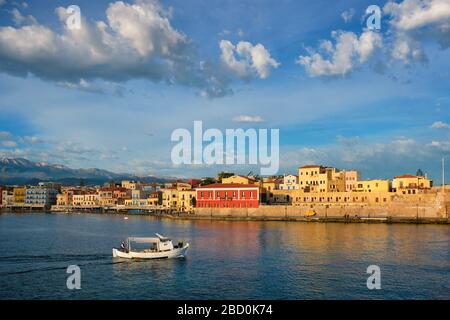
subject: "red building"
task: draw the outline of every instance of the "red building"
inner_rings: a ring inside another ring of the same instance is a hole
[[[259,205],[260,194],[259,193],[259,187],[254,185],[242,184],[232,183],[234,184],[213,184],[200,187],[196,189],[197,194],[196,201],[196,208],[257,208]]]
[[[0,186],[0,208],[2,205],[2,198],[3,188],[4,187]]]

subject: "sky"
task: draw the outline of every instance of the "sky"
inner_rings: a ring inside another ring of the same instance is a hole
[[[213,0],[57,1],[22,1],[0,0],[0,157],[18,157],[81,168],[95,167],[112,171],[184,178],[210,176],[224,170],[242,174],[257,170],[257,166],[237,165],[175,165],[171,160],[171,133],[180,127],[193,131],[194,121],[202,121],[204,128],[280,129],[280,174],[295,173],[300,165],[319,164],[345,169],[358,169],[365,179],[388,178],[422,169],[437,184],[441,183],[441,158],[450,156],[450,0],[414,0],[392,1],[338,0],[334,1],[268,0],[219,1]],[[381,10],[380,30],[368,30],[367,21],[371,16],[365,9],[376,4]],[[72,5],[80,7],[81,28],[70,28],[67,8]]]

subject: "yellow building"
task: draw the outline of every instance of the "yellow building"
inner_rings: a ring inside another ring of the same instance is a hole
[[[178,195],[180,191],[175,188],[166,188],[161,190],[162,192],[162,205],[164,208],[171,209],[177,209],[178,201]]]
[[[99,205],[99,199],[98,195],[94,193],[89,193],[91,194],[74,194],[72,198],[72,202],[74,207],[94,207]]]
[[[178,204],[177,209],[181,211],[190,212],[188,211],[193,211],[195,206],[194,199],[196,196],[196,191],[194,190],[182,190],[184,191],[179,191],[178,196]]]
[[[126,189],[133,190],[139,189],[141,187],[141,183],[133,181],[132,181],[125,180],[121,182],[121,186]]]
[[[299,168],[299,173],[298,177],[299,181],[299,190],[302,190],[304,192],[341,192],[345,191],[345,178],[342,173],[335,168],[330,168],[317,165],[308,165]]]
[[[190,190],[192,189],[192,185],[188,183],[181,182],[177,182],[173,187],[180,191],[185,190]]]
[[[160,204],[160,200],[158,196],[152,196],[147,199],[147,206],[151,207],[155,207],[159,205]]]
[[[13,204],[16,205],[23,205],[25,204],[26,188],[24,187],[14,187],[13,190]]]
[[[389,180],[366,180],[364,181],[357,181],[353,190],[353,192],[390,192],[390,184]]]
[[[270,191],[279,189],[280,182],[282,182],[277,178],[273,177],[269,177],[271,178],[263,178],[262,183],[262,187],[265,191],[270,192]]]
[[[227,178],[223,178],[221,183],[224,184],[231,184],[235,183],[240,184],[254,184],[258,182],[254,179],[250,177],[238,175],[235,175]]]
[[[418,193],[424,190],[432,189],[432,181],[422,176],[416,176],[409,174],[404,175],[395,177],[393,181],[392,187],[396,190],[397,193],[406,194],[413,194]]]

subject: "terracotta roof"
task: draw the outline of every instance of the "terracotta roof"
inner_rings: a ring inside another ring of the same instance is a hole
[[[202,189],[221,188],[258,188],[258,186],[249,184],[242,184],[236,183],[224,184],[217,183],[208,185],[204,186],[201,186],[196,189]]]
[[[323,166],[317,165],[306,165],[299,168],[302,168],[300,169],[309,168],[319,168]]]

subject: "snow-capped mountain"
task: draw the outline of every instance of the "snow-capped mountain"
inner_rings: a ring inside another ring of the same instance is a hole
[[[150,176],[144,177],[140,177],[130,174],[120,174],[95,168],[83,169],[73,169],[64,165],[56,164],[52,164],[44,162],[35,162],[21,158],[0,158],[0,184],[34,184],[40,181],[51,181],[60,182],[64,184],[78,184],[82,179],[85,184],[102,184],[107,181],[124,179],[137,180],[148,182],[166,182],[168,179]]]

